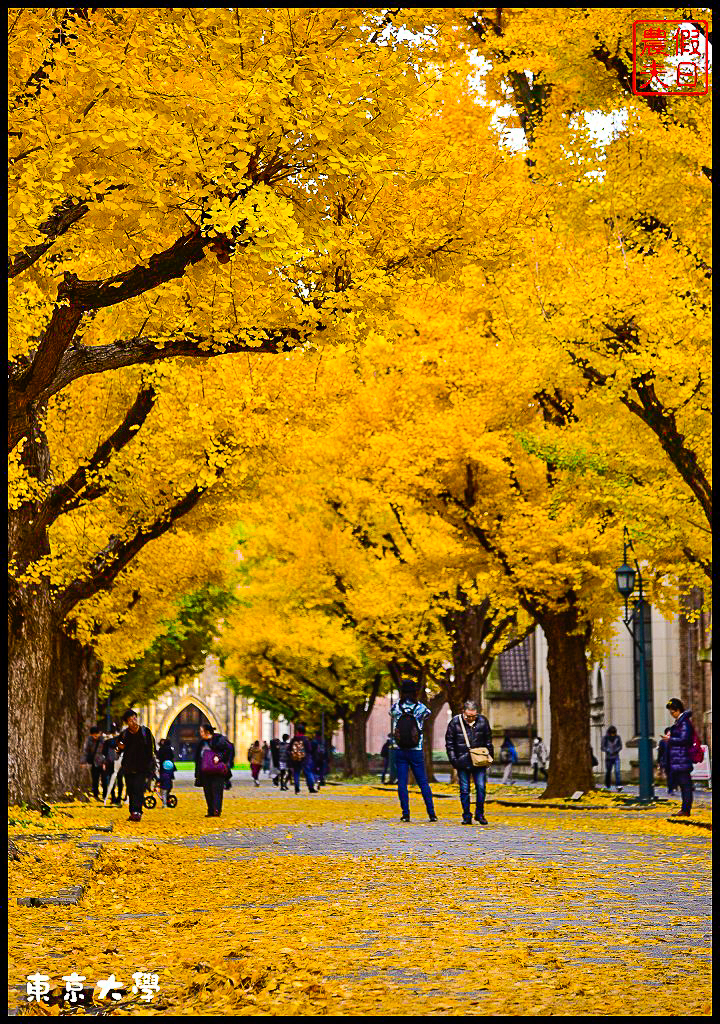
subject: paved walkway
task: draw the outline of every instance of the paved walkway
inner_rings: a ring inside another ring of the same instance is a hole
[[[216,959],[207,983],[249,960],[278,976],[291,994],[295,985],[348,985],[346,1000],[335,992],[326,1012],[311,1001],[289,1015],[652,1015],[704,1014],[709,997],[710,913],[709,833],[666,824],[667,807],[639,812],[601,809],[582,811],[487,806],[489,828],[460,826],[457,795],[438,794],[438,824],[419,818],[402,825],[394,792],[343,785],[326,787],[319,796],[280,792],[264,778],[259,788],[240,772],[220,821],[203,820],[202,798],[188,775],[177,780],[180,815],[158,809],[147,812],[140,826],[125,825],[122,813],[113,832],[88,836],[117,855],[107,859],[112,900],[108,906],[102,881],[67,918],[49,916],[44,948],[57,973],[79,961],[97,929],[114,939],[99,953],[128,962],[160,971],[165,1000],[152,1012],[191,1015],[193,979],[211,953]],[[693,975],[693,1003],[679,1002],[688,971]],[[237,981],[229,1016],[253,1012],[239,1001]],[[222,987],[198,1013],[204,1016],[227,991]],[[189,955],[200,963],[186,974],[176,969]],[[270,1016],[290,1004],[270,1002]],[[123,865],[116,881],[112,864]]]

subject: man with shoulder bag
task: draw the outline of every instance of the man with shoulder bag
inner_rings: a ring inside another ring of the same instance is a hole
[[[493,761],[494,753],[491,728],[488,721],[478,710],[477,704],[473,701],[466,701],[461,714],[453,717],[448,725],[445,740],[448,759],[458,775],[460,795],[464,825],[473,825],[470,807],[470,779],[474,779],[476,794],[475,821],[482,825],[489,824],[484,816],[484,807],[487,769]]]

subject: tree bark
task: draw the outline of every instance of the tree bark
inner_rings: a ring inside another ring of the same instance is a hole
[[[359,777],[369,774],[368,758],[366,747],[366,725],[369,713],[362,706],[352,711],[346,712],[343,716],[343,732],[345,752],[344,760],[345,764],[343,773],[345,777]]]
[[[433,738],[435,722],[440,711],[448,701],[444,689],[432,698],[425,698],[424,702],[429,708],[431,713],[425,721],[423,731],[423,743],[424,763],[427,777],[430,782],[436,782],[433,758]]]
[[[577,791],[587,792],[595,788],[591,762],[590,709],[586,647],[590,632],[589,624],[579,622],[576,606],[572,603],[565,611],[550,611],[538,616],[548,647],[547,660],[550,694],[551,731],[549,778],[543,797],[568,797]]]
[[[8,600],[8,803],[13,804],[25,803],[36,807],[43,794],[43,746],[44,714],[51,680],[53,659],[52,634],[54,618],[48,585],[39,585],[33,588],[19,587],[11,580]]]
[[[99,688],[103,666],[90,646],[83,645],[60,626],[54,633],[52,684],[49,689],[45,711],[43,746],[43,794],[50,799],[61,799],[79,795],[87,791],[88,774],[82,763],[82,749],[90,727],[96,720]]]
[[[26,803],[36,806],[42,796],[44,712],[52,676],[53,654],[52,635],[56,624],[49,582],[43,578],[31,586],[19,583],[9,574],[8,609],[8,798],[10,804]],[[38,510],[38,501],[29,501],[18,509],[11,509],[8,518],[8,552],[16,573],[18,564],[38,560],[49,553],[49,543],[45,531],[35,531],[32,524]],[[48,480],[50,459],[40,417],[36,417],[20,458],[30,477],[42,483]]]

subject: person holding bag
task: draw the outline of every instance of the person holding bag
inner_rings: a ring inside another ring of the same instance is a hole
[[[200,741],[197,746],[195,757],[195,773],[196,783],[202,785],[207,805],[207,817],[221,817],[224,790],[226,781],[231,770],[234,757],[234,746],[225,736],[216,732],[209,724],[200,726]]]
[[[493,761],[494,753],[491,728],[488,721],[478,710],[477,704],[473,701],[465,701],[461,714],[453,717],[448,725],[445,740],[448,759],[458,775],[463,824],[472,825],[472,818],[470,808],[470,779],[474,779],[476,794],[475,821],[483,825],[489,824],[484,816],[484,807],[487,769]]]

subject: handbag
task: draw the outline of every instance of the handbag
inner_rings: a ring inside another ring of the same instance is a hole
[[[227,767],[218,754],[213,751],[209,748],[202,750],[200,768],[201,773],[209,775],[227,776]]]
[[[470,747],[469,739],[465,728],[465,724],[461,715],[458,716],[465,741],[469,751],[472,766],[475,768],[484,768],[493,763],[493,759],[487,747]]]

